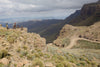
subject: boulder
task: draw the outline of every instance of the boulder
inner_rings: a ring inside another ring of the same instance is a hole
[[[5,65],[8,65],[9,64],[9,60],[5,58],[4,58],[0,60],[0,64],[1,63]]]

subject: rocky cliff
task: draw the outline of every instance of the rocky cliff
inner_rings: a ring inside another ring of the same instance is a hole
[[[93,15],[97,14],[96,13],[96,12],[100,12],[100,3],[98,2],[96,3],[85,4],[82,8],[81,11],[81,16],[88,16],[86,17]]]
[[[87,26],[91,25],[100,20],[100,2],[99,1],[95,3],[85,4],[80,11],[80,14],[79,14],[73,19],[68,23],[75,26]]]

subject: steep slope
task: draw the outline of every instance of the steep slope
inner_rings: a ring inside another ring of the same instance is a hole
[[[55,40],[59,34],[60,31],[63,26],[68,23],[73,19],[80,14],[80,10],[77,10],[76,12],[72,14],[67,18],[65,19],[67,20],[55,20],[57,19],[46,20],[34,21],[30,21],[17,24],[25,27],[27,27],[29,32],[34,32],[40,34],[41,36],[46,38],[47,39],[47,43],[50,43],[54,41],[52,40]]]
[[[51,20],[47,20],[35,21],[36,22],[32,21],[20,23],[17,25],[23,25],[21,26],[27,27],[29,32],[34,32],[40,34],[41,36],[46,38],[47,40],[47,42],[51,42],[55,39],[56,39],[57,36],[55,36],[59,33],[59,29],[60,31],[63,26],[62,22],[64,21],[62,20],[57,20],[53,19],[55,20],[52,19]]]
[[[19,25],[24,25],[22,26],[27,27],[29,32],[35,32],[41,35],[41,36],[46,38],[47,39],[47,43],[50,43],[54,41],[52,40],[55,40],[59,34],[59,33],[61,29],[65,24],[69,24],[77,26],[88,26],[94,24],[95,22],[100,20],[100,2],[99,1],[95,3],[86,4],[83,6],[81,10],[77,10],[76,12],[72,14],[64,20],[51,20],[53,19],[49,20],[45,20],[35,21],[31,21],[27,22],[19,23]]]
[[[71,45],[74,44],[75,45],[75,42],[77,42],[77,40],[88,40],[93,42],[100,43],[100,22],[95,22],[95,24],[90,26],[72,26],[72,25],[66,25],[62,28],[62,30],[60,31],[60,34],[59,37],[57,38],[57,40],[54,41],[54,44],[61,47],[66,47],[71,44]],[[74,43],[73,43],[74,42]],[[72,44],[71,43],[72,43]]]
[[[82,8],[79,15],[75,18],[69,22],[69,24],[77,26],[87,26],[91,25],[100,20],[100,5],[99,1],[95,3],[85,4]]]

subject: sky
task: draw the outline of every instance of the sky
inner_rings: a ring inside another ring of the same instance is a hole
[[[41,19],[63,19],[67,17],[71,14],[75,12],[77,10],[81,9],[82,6],[87,3],[95,2],[98,0],[0,0],[0,22],[10,22],[19,21],[17,22],[22,21],[32,20]]]

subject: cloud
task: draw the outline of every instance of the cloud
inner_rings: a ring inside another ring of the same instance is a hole
[[[43,18],[48,17],[53,17],[58,18],[56,17],[60,16],[64,18],[66,16],[67,16],[76,10],[81,8],[83,5],[83,4],[88,3],[95,2],[98,0],[0,0],[0,19],[3,18],[19,17],[31,17],[35,16],[36,18],[41,17],[45,17]]]

